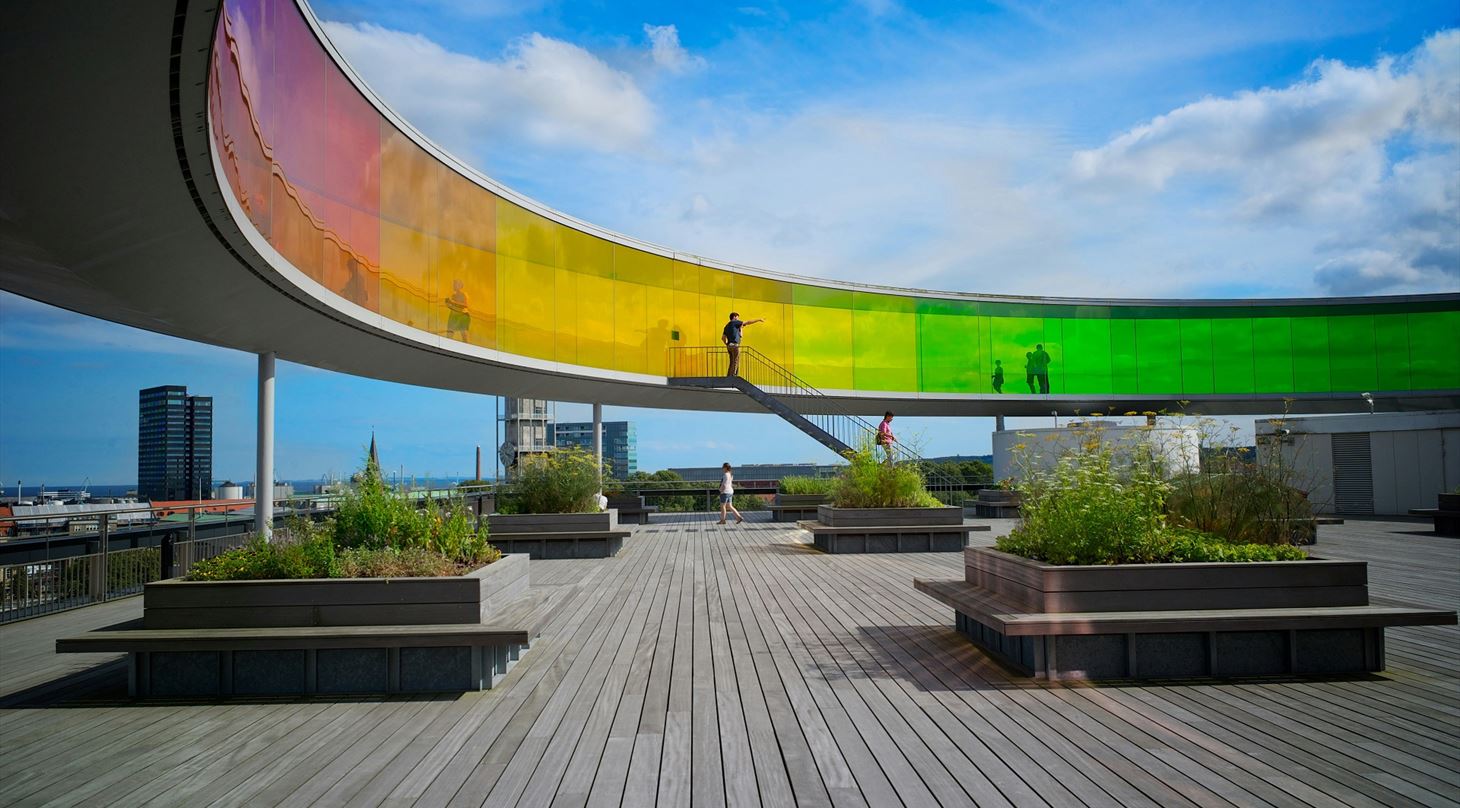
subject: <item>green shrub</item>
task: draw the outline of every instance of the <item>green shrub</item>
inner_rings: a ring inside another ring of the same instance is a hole
[[[781,479],[778,485],[778,493],[786,495],[831,495],[837,484],[837,477],[828,477],[788,476]]]
[[[1173,527],[1166,522],[1165,506],[1174,486],[1162,476],[1160,463],[1154,462],[1149,445],[1122,448],[1123,461],[1117,463],[1115,450],[1094,434],[1077,449],[1063,456],[1052,470],[1044,471],[1026,464],[1019,487],[1022,495],[1021,525],[994,545],[1002,551],[1052,564],[1103,564],[1199,561],[1270,561],[1303,559],[1307,554],[1289,545],[1236,543],[1184,527]]]
[[[881,453],[869,444],[845,454],[849,463],[836,480],[833,496],[834,506],[848,508],[933,507],[943,504],[926,491],[921,473],[914,464],[898,464],[883,462]]]
[[[567,448],[524,460],[518,470],[504,503],[512,511],[502,510],[499,506],[499,512],[545,514],[595,512],[599,510],[597,500],[601,469],[593,454],[579,448]]]
[[[671,495],[654,497],[652,501],[659,509],[660,513],[687,513],[700,511],[704,509],[703,499],[689,494]]]
[[[360,548],[348,548],[339,553],[339,564],[343,577],[373,578],[388,577],[430,577],[459,575],[501,558],[501,553],[493,547],[481,558],[469,563],[464,563],[422,547],[412,547],[401,549],[387,547],[374,549]]]
[[[1312,506],[1303,493],[1287,486],[1254,463],[1222,473],[1202,473],[1181,475],[1173,481],[1173,490],[1166,503],[1170,523],[1206,533],[1221,536],[1234,543],[1289,544],[1289,520],[1313,518]]]
[[[187,577],[191,580],[213,581],[323,578],[340,577],[341,573],[333,542],[326,536],[311,537],[299,542],[268,542],[261,535],[247,545],[194,563]]]

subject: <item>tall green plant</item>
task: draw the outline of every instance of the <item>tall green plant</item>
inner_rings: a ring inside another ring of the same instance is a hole
[[[595,512],[599,510],[597,500],[601,468],[593,454],[579,448],[563,448],[544,455],[524,460],[513,481],[508,497],[510,512],[540,514]]]
[[[855,450],[845,453],[849,463],[838,477],[833,494],[834,506],[849,508],[934,507],[943,504],[926,491],[921,471],[912,463],[897,464],[884,462],[882,452],[868,442]]]
[[[786,495],[831,495],[837,486],[837,478],[830,477],[787,476],[780,479],[778,486],[778,493]]]

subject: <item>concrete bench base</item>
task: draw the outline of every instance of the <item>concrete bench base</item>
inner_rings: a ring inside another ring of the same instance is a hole
[[[1039,613],[1026,612],[965,581],[934,581],[918,579],[915,588],[955,608],[955,628],[981,648],[1025,675],[1049,679],[1143,679],[1348,674],[1381,671],[1385,667],[1383,628],[1395,625],[1448,625],[1456,623],[1456,612],[1401,606],[1366,605],[1341,607]]]
[[[498,683],[528,647],[534,629],[468,625],[297,627],[234,629],[141,629],[137,620],[57,641],[57,653],[127,652],[129,656],[129,694],[135,697],[352,694],[455,692],[489,689]]]
[[[651,516],[658,511],[658,506],[644,506],[640,508],[625,507],[621,506],[617,508],[620,522],[628,524],[648,524]]]
[[[626,530],[586,531],[581,530],[570,532],[514,533],[491,536],[491,543],[506,554],[525,554],[534,559],[606,558],[616,555],[622,548],[623,540],[632,533]]]
[[[967,547],[969,532],[990,530],[989,526],[957,525],[874,526],[830,527],[816,521],[801,521],[798,526],[813,533],[813,545],[823,552],[835,554],[901,553],[908,552],[961,552]]]

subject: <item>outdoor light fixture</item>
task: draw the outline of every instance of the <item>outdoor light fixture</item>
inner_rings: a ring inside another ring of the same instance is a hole
[[[1368,405],[1370,414],[1374,414],[1374,402],[1372,394],[1369,392],[1363,392],[1361,395]]]

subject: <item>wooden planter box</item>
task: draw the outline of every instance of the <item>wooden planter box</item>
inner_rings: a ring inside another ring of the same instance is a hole
[[[535,559],[601,558],[617,555],[630,531],[619,528],[616,509],[611,508],[603,512],[562,514],[493,514],[488,519],[491,542],[505,553],[524,553]]]
[[[988,530],[988,526],[968,526],[963,523],[962,509],[957,507],[852,509],[821,505],[817,509],[818,520],[799,522],[800,527],[813,533],[813,545],[824,552],[836,554],[849,553],[958,552],[967,546],[969,533],[975,530]]]
[[[1057,679],[1232,677],[1283,674],[1347,674],[1384,669],[1383,628],[1394,625],[1453,625],[1455,612],[1396,605],[1369,605],[1366,563],[1317,559],[1286,562],[1144,564],[1092,566],[1055,566],[982,547],[965,551],[965,581],[916,580],[915,588],[953,607],[956,629],[989,653],[1030,676]]]
[[[963,520],[962,508],[951,506],[900,508],[842,508],[829,505],[820,505],[817,509],[817,521],[829,527],[867,527],[961,525]]]
[[[406,578],[224,581],[191,581],[172,579],[148,583],[144,588],[144,625],[146,629],[253,628],[296,626],[369,626],[485,623],[496,610],[528,593],[528,556],[508,555],[463,576]]]
[[[1004,600],[1032,612],[1090,612],[1351,606],[1368,604],[1365,562],[1310,559],[1305,561],[1236,563],[1175,563],[1081,566],[1055,566],[986,548],[971,548],[965,551],[965,579]]]
[[[828,501],[830,495],[820,494],[812,494],[790,495],[777,493],[774,502],[770,507],[772,514],[773,521],[780,522],[796,522],[806,519],[816,519],[818,507]]]
[[[1440,493],[1438,496],[1437,506],[1438,510],[1455,512],[1460,510],[1460,493]]]

